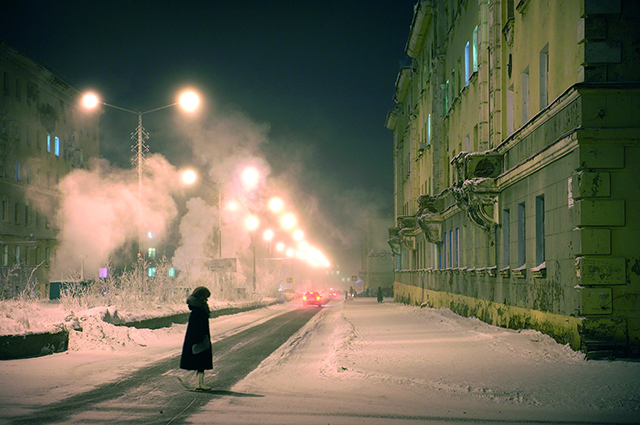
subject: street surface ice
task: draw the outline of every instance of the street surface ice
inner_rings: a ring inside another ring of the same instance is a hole
[[[185,423],[194,424],[411,424],[428,422],[439,423],[640,423],[640,363],[629,361],[586,361],[582,355],[536,331],[513,331],[488,325],[476,319],[457,316],[449,310],[412,307],[394,303],[388,298],[381,305],[373,298],[359,298],[326,306],[254,371],[230,389],[235,394],[257,395],[261,397],[213,396],[208,404]],[[12,417],[27,415],[36,408],[120,379],[136,369],[158,360],[179,354],[186,325],[157,330],[142,330],[118,327],[102,322],[94,312],[76,315],[83,325],[83,332],[71,332],[70,351],[37,358],[0,362],[0,423],[9,423]],[[292,303],[210,320],[213,341],[301,306]],[[215,389],[215,376],[208,374],[205,381]]]

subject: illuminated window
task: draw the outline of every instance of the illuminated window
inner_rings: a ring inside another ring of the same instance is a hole
[[[464,62],[465,82],[465,86],[468,86],[469,82],[470,74],[470,69],[469,64],[470,44],[468,41],[465,46],[464,57]]]
[[[148,269],[148,275],[149,277],[153,277],[156,276],[156,268],[154,267],[152,267]]]
[[[169,276],[171,277],[175,277],[176,274],[174,266],[173,268],[172,266],[169,270]]]
[[[148,258],[156,258],[156,248],[149,248],[148,251]]]
[[[478,27],[476,26],[473,32],[473,44],[472,49],[473,59],[472,64],[473,62],[473,72],[477,72],[478,70]]]
[[[431,145],[431,115],[429,112],[427,120],[427,144],[430,145]]]
[[[99,268],[99,278],[107,278],[108,276],[108,269],[106,268]]]
[[[49,133],[47,133],[46,138],[46,142],[47,152],[51,153],[51,134]]]
[[[56,136],[55,139],[54,154],[59,157],[60,155],[60,141],[59,137]]]

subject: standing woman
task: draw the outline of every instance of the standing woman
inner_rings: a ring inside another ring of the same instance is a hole
[[[205,287],[201,287],[196,288],[187,299],[188,306],[191,311],[189,319],[182,351],[180,366],[181,369],[190,370],[195,370],[197,379],[196,390],[207,390],[212,389],[204,385],[204,371],[213,369],[212,364],[212,352],[210,339],[209,318],[210,311],[207,302],[211,292]],[[179,378],[182,384],[188,388],[187,384],[184,380]]]

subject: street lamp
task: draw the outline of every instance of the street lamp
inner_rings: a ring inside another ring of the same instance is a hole
[[[136,144],[131,148],[135,153],[132,159],[132,164],[136,165],[138,176],[138,202],[141,203],[142,182],[142,178],[144,167],[144,157],[148,150],[148,146],[144,143],[149,137],[142,124],[142,116],[154,112],[176,106],[180,106],[185,112],[194,112],[199,107],[200,101],[200,96],[192,90],[188,90],[181,93],[177,102],[149,110],[145,111],[136,111],[103,102],[100,99],[96,94],[90,92],[83,95],[81,103],[85,109],[94,109],[99,105],[103,105],[126,112],[138,115],[138,125],[134,133],[132,133],[132,139],[136,140]],[[138,228],[138,256],[140,259],[140,250],[141,232]],[[138,216],[138,222],[140,224],[142,217]],[[140,209],[138,213],[140,216]]]

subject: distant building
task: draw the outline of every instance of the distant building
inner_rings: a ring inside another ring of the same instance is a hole
[[[390,294],[392,289],[394,280],[393,263],[393,257],[391,252],[387,243],[388,234],[387,229],[393,224],[393,220],[375,219],[367,219],[363,221],[362,229],[361,265],[360,278],[362,279],[364,287],[369,289],[371,296],[375,295],[378,287],[384,288],[385,292]]]
[[[0,254],[0,282],[3,286],[4,296],[11,296],[23,291],[28,281],[37,282],[40,296],[48,296],[49,269],[55,249],[58,227],[56,223],[56,205],[58,201],[57,182],[73,169],[83,167],[89,158],[98,156],[99,145],[98,120],[95,116],[81,114],[77,108],[79,92],[46,69],[26,57],[0,39]]]
[[[511,328],[535,328],[586,352],[640,351],[640,151],[640,56],[637,51],[637,29],[640,18],[640,4],[634,0],[504,1],[421,1],[416,4],[405,52],[413,62],[398,73],[394,97],[397,106],[389,113],[385,124],[393,133],[395,168],[395,204],[396,226],[390,229],[390,243],[396,253],[395,299],[450,308],[461,314],[475,316],[487,322]]]

